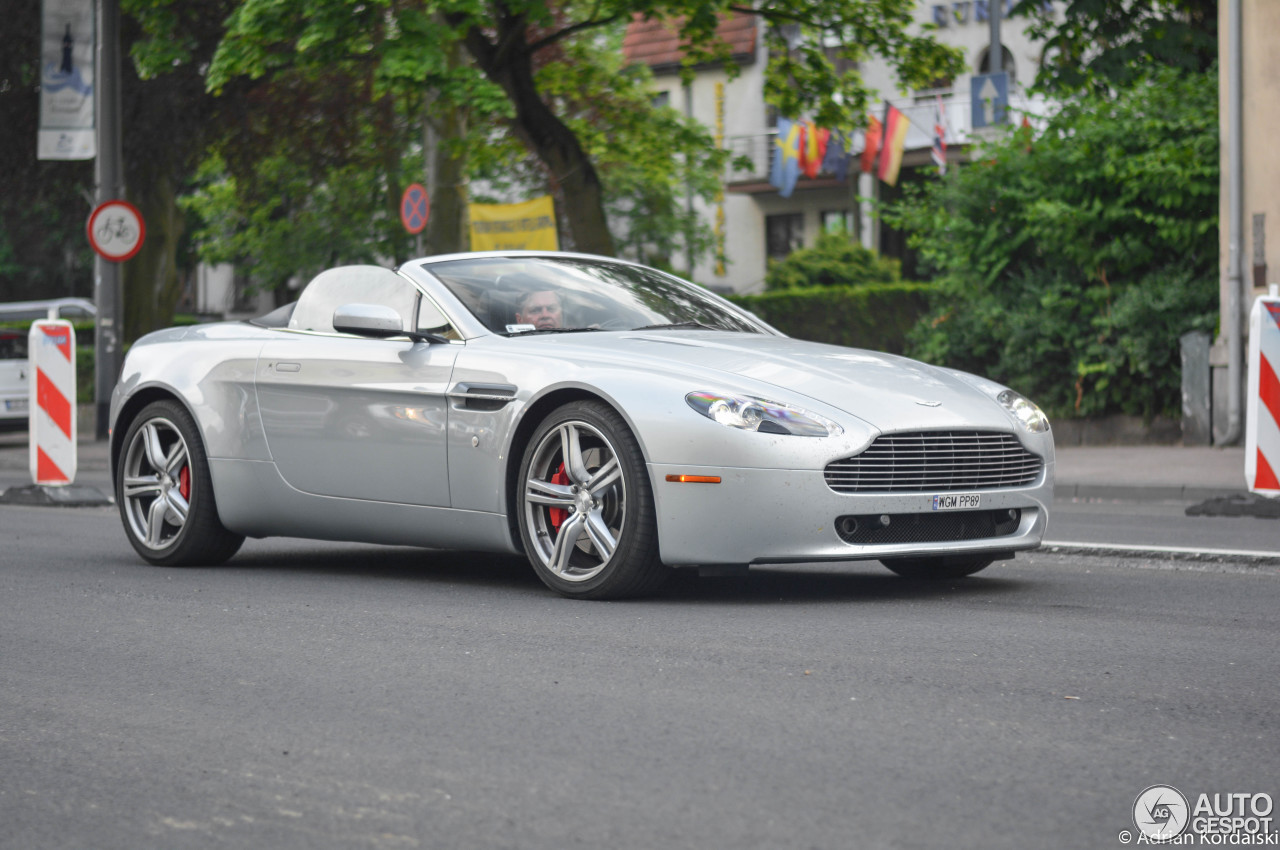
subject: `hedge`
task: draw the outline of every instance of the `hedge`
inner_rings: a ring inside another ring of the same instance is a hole
[[[902,282],[886,284],[866,284],[853,287],[819,287],[768,292],[762,294],[729,296],[729,300],[753,313],[787,335],[800,339],[899,354],[905,350],[907,332],[928,312],[932,284]]]

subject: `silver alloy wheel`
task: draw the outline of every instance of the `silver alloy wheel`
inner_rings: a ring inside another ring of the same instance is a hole
[[[626,482],[614,447],[600,430],[580,420],[570,420],[547,432],[535,450],[523,489],[523,507],[537,557],[556,577],[573,582],[587,581],[600,573],[613,557],[623,530],[626,501]]]
[[[124,456],[122,496],[125,502],[124,512],[135,538],[150,550],[162,550],[171,545],[184,528],[190,508],[191,476],[188,448],[177,427],[169,419],[157,417],[148,421],[135,432]]]

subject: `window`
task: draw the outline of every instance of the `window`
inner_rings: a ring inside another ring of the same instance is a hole
[[[829,210],[821,212],[821,227],[823,233],[843,233],[851,236],[855,235],[855,220],[853,210]]]
[[[766,216],[766,242],[767,258],[782,258],[804,246],[803,235],[803,213]]]
[[[1002,55],[1002,70],[1008,74],[1009,83],[1011,87],[1016,81],[1016,70],[1014,62],[1014,58],[1008,47],[1001,45]],[[980,61],[978,73],[982,74],[991,73],[991,65],[989,51],[989,47],[983,50]]]

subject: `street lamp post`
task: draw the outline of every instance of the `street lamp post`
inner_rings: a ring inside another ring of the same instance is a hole
[[[124,196],[121,162],[119,20],[119,0],[98,0],[97,7],[99,40],[96,58],[97,124],[97,153],[95,161],[96,205]],[[109,402],[120,369],[120,265],[97,255],[95,259],[95,276],[94,293],[97,312],[95,338],[95,439],[107,439]]]

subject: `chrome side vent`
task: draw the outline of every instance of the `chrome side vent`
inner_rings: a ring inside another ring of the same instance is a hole
[[[459,383],[446,395],[457,409],[480,411],[497,411],[516,398],[517,387],[509,385],[467,383]]]

